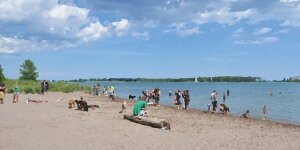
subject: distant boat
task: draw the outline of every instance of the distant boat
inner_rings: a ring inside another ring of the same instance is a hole
[[[213,78],[211,76],[211,82],[213,82]]]
[[[196,76],[195,79],[195,83],[199,82],[198,81]]]

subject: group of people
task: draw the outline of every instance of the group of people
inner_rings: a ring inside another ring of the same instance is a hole
[[[142,91],[142,96],[140,98],[146,101],[151,105],[160,106],[159,104],[161,92],[159,88],[157,88],[150,90]],[[153,99],[154,101],[154,102],[152,101]]]
[[[190,99],[189,90],[184,90],[182,94],[181,95],[181,91],[179,89],[175,91],[174,104],[177,108],[177,109],[181,109],[188,110],[189,102],[190,104]],[[172,93],[171,95],[169,91],[169,96],[172,96]]]
[[[92,94],[96,96],[99,96],[101,94],[109,97],[109,101],[110,103],[112,99],[114,102],[115,98],[115,90],[114,86],[106,86],[102,87],[99,85],[94,85],[92,88]]]
[[[13,94],[13,103],[15,103],[19,102],[19,95],[21,90],[20,89],[18,85],[18,82],[16,82],[15,85],[12,90]],[[0,82],[0,104],[4,104],[4,100],[6,93],[6,85],[4,80],[1,84]]]
[[[21,92],[21,87],[20,89],[19,84],[17,81],[12,89],[13,97],[13,101],[11,102],[16,103],[20,102],[19,101],[20,94]],[[0,104],[3,104],[4,102],[4,100],[6,92],[6,85],[4,80],[1,84],[0,82]],[[47,92],[49,88],[49,84],[48,81],[44,80],[42,81],[41,82],[41,92],[42,96],[45,92]]]
[[[213,113],[216,112],[216,111],[218,107],[218,95],[216,90],[213,90],[211,94],[211,95],[212,109]],[[225,115],[227,115],[227,112],[229,112],[229,107],[225,104],[226,96],[225,91],[223,94],[223,103],[220,104],[220,112]],[[265,104],[262,109],[262,120],[266,120],[267,114],[267,107]],[[250,118],[250,110],[246,110],[246,112],[241,115],[241,117],[246,118]],[[228,97],[230,92],[229,91],[228,89],[227,91],[227,97]],[[208,111],[210,111],[210,107],[211,105],[208,105]]]

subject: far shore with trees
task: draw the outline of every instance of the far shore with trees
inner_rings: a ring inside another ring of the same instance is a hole
[[[73,80],[68,80],[56,81],[52,80],[49,84],[49,92],[64,92],[66,93],[76,91],[90,91],[92,87],[85,86],[81,86],[78,82],[84,82],[107,81],[130,82],[195,82],[196,79],[198,83],[199,82],[268,82],[260,77],[255,77],[247,76],[249,77],[237,76],[220,76],[216,77],[196,77],[186,78],[93,78],[85,79],[81,78]],[[36,66],[34,64],[30,59],[26,59],[23,64],[20,65],[20,75],[19,79],[8,79],[4,76],[2,68],[0,64],[0,84],[4,81],[6,82],[6,89],[7,93],[11,93],[17,81],[22,93],[41,93],[41,82],[37,78],[39,77]],[[273,80],[273,82],[300,82],[300,75],[295,77],[285,78],[282,80]]]
[[[130,82],[195,82],[195,78],[91,78],[87,79],[79,78],[80,79],[70,80],[67,82],[90,82],[105,81]],[[237,76],[220,76],[218,77],[197,77],[197,82],[269,82],[268,80],[265,80],[259,77],[255,77],[247,76],[249,77]],[[299,79],[295,78],[291,78],[287,79],[285,78],[282,80],[274,80],[270,82],[299,82],[300,82],[300,77]]]

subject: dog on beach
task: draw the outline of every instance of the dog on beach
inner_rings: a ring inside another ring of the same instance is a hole
[[[87,111],[88,111],[88,107],[89,109],[87,102],[83,100],[75,100],[75,102],[77,106],[78,109],[76,110]]]
[[[247,111],[243,114],[242,115],[241,117],[244,118],[250,118],[250,111],[249,110],[245,110]]]
[[[125,111],[126,111],[127,103],[125,100],[122,104],[121,109],[122,110],[118,112],[121,113]]]
[[[69,108],[71,108],[75,107],[75,103],[76,103],[74,99],[70,99],[72,100],[69,100],[68,105],[69,103]]]
[[[130,95],[129,94],[129,99],[135,99],[136,96]]]
[[[207,105],[208,109],[208,111],[209,113],[211,109],[211,105],[209,104]]]
[[[220,112],[221,110],[222,114],[227,115],[227,112],[231,112],[229,110],[229,106],[228,108],[225,104],[220,104]]]

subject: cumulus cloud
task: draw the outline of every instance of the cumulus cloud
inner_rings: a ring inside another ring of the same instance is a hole
[[[30,40],[27,40],[16,37],[1,37],[0,35],[0,53],[7,54],[12,54],[17,53],[23,51],[36,51],[40,50],[44,47],[47,47],[48,45],[49,44],[45,41],[38,42]]]
[[[114,22],[112,23],[114,30],[115,28],[116,35],[120,37],[125,35],[129,28],[130,28],[130,24],[128,20],[126,19],[120,19],[122,20],[118,22]]]
[[[4,0],[0,2],[0,27],[7,30],[0,30],[1,53],[16,53],[24,51],[35,51],[53,49],[60,49],[66,47],[74,47],[82,42],[82,41],[87,42],[98,40],[106,36],[110,32],[115,32],[119,36],[124,36],[130,25],[128,19],[123,19],[119,22],[107,23],[107,26],[101,24],[98,20],[101,19],[90,15],[90,9],[77,6],[74,2],[69,0],[62,3],[57,0],[46,0],[48,1],[40,0]],[[113,26],[113,28],[109,28],[109,26]]]
[[[52,18],[59,19],[64,21],[69,19],[69,18],[73,17],[82,21],[82,22],[86,22],[88,18],[89,10],[85,8],[81,8],[73,6],[63,5],[57,5],[50,10],[44,12],[43,15],[47,18]]]
[[[82,39],[87,42],[92,41],[93,41],[97,40],[101,38],[108,32],[108,28],[103,26],[100,22],[97,21],[96,23],[91,23],[80,31],[76,36],[80,38],[81,39]]]
[[[270,28],[264,27],[259,29],[258,29],[252,34],[257,35],[263,35],[267,33],[272,31],[272,29]]]
[[[48,9],[55,5],[57,2],[57,0],[46,0],[48,1],[40,0],[25,0],[27,1],[21,0],[1,0],[0,3],[0,21],[9,22],[13,21],[14,22],[20,22],[25,20],[26,21],[31,19],[35,19],[40,13],[42,11],[46,9]]]
[[[256,45],[265,44],[269,44],[277,42],[280,40],[278,37],[264,37],[262,38],[257,39],[253,40],[237,40],[233,42],[236,44],[252,44]]]

